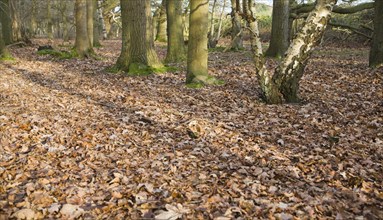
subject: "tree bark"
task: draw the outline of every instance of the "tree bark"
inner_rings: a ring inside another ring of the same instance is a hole
[[[208,38],[207,40],[208,24],[208,18],[209,0],[191,0],[190,3],[189,28],[190,30],[188,48],[187,66],[186,83],[189,84],[203,85],[206,84],[214,84],[218,83],[217,79],[216,79],[208,74],[208,50],[207,46]]]
[[[281,58],[287,50],[289,43],[289,0],[275,0],[273,1],[272,24],[272,29],[271,34],[270,45],[266,53],[266,56]]]
[[[90,47],[91,48],[93,47],[94,41],[94,35],[93,37],[94,29],[94,17],[95,11],[94,4],[94,0],[87,0],[86,3],[86,13],[87,29],[87,33],[89,41]]]
[[[102,28],[101,24],[99,18],[98,20],[99,16],[98,1],[96,0],[92,0],[94,9],[94,20],[93,37],[93,46],[95,46],[97,47],[101,45],[100,40],[100,35]]]
[[[163,67],[162,63],[159,60],[154,48],[153,33],[151,17],[150,0],[131,1],[121,0],[122,35],[122,47],[120,56],[117,61],[116,66],[119,70],[125,71],[129,74],[138,75],[153,72]]]
[[[10,55],[5,45],[4,38],[3,40],[2,30],[0,30],[0,61],[3,57],[4,58],[10,57]]]
[[[48,39],[53,39],[53,25],[51,11],[51,0],[47,0],[47,31]]]
[[[2,26],[2,32],[3,38],[5,45],[9,45],[9,44],[13,43],[13,39],[12,34],[13,33],[12,28],[11,14],[9,4],[9,0],[0,0],[0,5],[2,6],[0,9],[0,18]]]
[[[210,29],[208,33],[208,45],[210,48],[214,48],[216,46],[217,42],[215,40],[215,21],[214,23],[215,14],[216,4],[217,0],[214,0],[213,2],[211,15],[210,24]]]
[[[161,5],[159,9],[159,13],[157,21],[157,28],[156,39],[154,40],[161,42],[166,42],[167,40],[167,35],[166,37],[167,32],[166,30],[167,26],[166,9],[166,4],[167,0],[162,0]]]
[[[332,8],[336,4],[336,0],[317,0],[315,8],[309,15],[304,25],[290,45],[280,65],[275,69],[273,73],[267,69],[264,61],[262,57],[262,51],[260,47],[259,35],[257,34],[256,23],[254,16],[247,16],[252,32],[251,41],[255,64],[258,77],[264,100],[270,104],[279,104],[285,101],[289,103],[298,101],[298,95],[299,83],[308,60],[315,46],[319,44],[330,18]]]
[[[167,18],[167,32],[168,30],[167,37],[168,35],[167,55],[165,61],[168,63],[173,63],[183,61],[186,57],[186,53],[184,44],[183,25],[182,16],[183,18],[182,9],[182,1],[174,0],[167,0],[166,6]]]
[[[231,0],[231,19],[232,23],[231,34],[231,42],[230,47],[226,48],[228,49],[235,50],[239,50],[243,49],[243,38],[241,21],[240,12],[241,12],[240,7],[239,0]]]
[[[76,30],[76,34],[75,49],[77,53],[77,54],[80,58],[89,56],[91,51],[90,50],[90,46],[87,28],[87,0],[76,0],[75,5],[75,14]]]
[[[371,44],[370,54],[369,59],[369,66],[372,67],[377,67],[382,65],[383,63],[383,1],[381,0],[375,0],[374,21],[374,29],[373,38]]]

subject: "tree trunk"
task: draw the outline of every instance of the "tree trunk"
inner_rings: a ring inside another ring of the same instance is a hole
[[[260,45],[259,36],[255,28],[257,23],[254,17],[250,18],[246,16],[253,33],[251,37],[252,50],[254,55],[254,59],[259,82],[265,101],[270,104],[278,104],[284,101],[289,103],[298,101],[298,96],[299,82],[303,74],[304,69],[311,54],[315,46],[319,44],[331,15],[331,11],[337,0],[318,0],[315,8],[309,15],[304,25],[290,45],[280,65],[275,69],[273,73],[267,69],[262,57],[262,52]]]
[[[32,0],[31,5],[31,12],[30,29],[30,36],[33,37],[35,36],[37,27],[36,16],[37,18],[37,4],[36,0]]]
[[[90,48],[92,48],[94,43],[94,35],[93,37],[94,29],[94,12],[95,10],[94,5],[94,1],[92,0],[87,0],[86,3],[86,14],[87,28],[87,32],[89,40]]]
[[[98,10],[98,19],[101,25],[102,29],[102,36],[104,40],[107,39],[107,33],[104,17],[103,15],[102,0],[97,0]]]
[[[13,43],[13,39],[12,34],[13,33],[12,29],[11,12],[10,14],[9,0],[0,0],[0,5],[2,6],[0,9],[1,10],[0,17],[1,22],[2,26],[2,32],[3,38],[5,45],[9,45],[9,44]]]
[[[372,67],[377,67],[383,64],[383,1],[381,0],[375,0],[374,21],[374,30],[373,37],[371,45],[369,60],[369,66]]]
[[[12,24],[12,34],[13,42],[23,41],[23,37],[21,31],[21,22],[18,9],[19,5],[17,5],[19,1],[15,1],[13,0],[9,2],[10,11]]]
[[[199,86],[206,84],[217,84],[218,80],[208,74],[208,50],[207,46],[208,18],[209,0],[191,0],[190,3],[189,28],[190,29],[188,47],[187,67],[186,82],[188,84],[195,84]]]
[[[80,58],[84,57],[88,57],[90,54],[90,43],[87,31],[87,0],[76,0],[75,5],[75,14],[76,30],[76,34],[75,49],[77,53],[77,54]]]
[[[47,31],[48,39],[53,39],[53,25],[51,13],[51,0],[47,0]]]
[[[116,66],[119,70],[125,71],[133,75],[140,75],[154,72],[163,67],[162,63],[159,60],[154,48],[153,33],[151,17],[150,0],[131,1],[121,0],[122,34],[122,47],[120,56],[117,61]]]
[[[186,57],[186,53],[184,44],[183,25],[182,16],[183,18],[182,9],[182,1],[168,0],[166,4],[167,20],[167,29],[168,43],[166,61],[168,63],[173,63],[183,61]]]
[[[228,49],[235,50],[239,50],[243,49],[243,38],[241,21],[240,12],[240,5],[238,0],[231,0],[231,19],[232,23],[231,34],[231,42],[230,47],[226,48]]]
[[[10,57],[10,55],[5,45],[4,39],[2,33],[2,29],[0,32],[0,62],[1,60],[1,59],[5,58]]]
[[[157,28],[156,39],[154,40],[161,42],[166,42],[167,38],[166,33],[167,24],[166,11],[166,4],[167,0],[162,0],[162,2],[159,11],[159,15],[157,21]]]
[[[281,58],[284,54],[288,47],[289,43],[289,0],[274,0],[273,3],[272,26],[270,45],[266,53],[267,56]]]
[[[93,45],[94,47],[98,47],[101,46],[100,39],[100,30],[102,30],[102,28],[99,18],[98,20],[99,16],[98,1],[96,0],[92,0],[94,9],[94,18],[93,37]]]
[[[217,0],[214,0],[213,2],[211,15],[210,26],[210,31],[208,33],[208,46],[211,48],[215,48],[215,47],[217,43],[215,40],[215,21],[214,23],[215,14],[216,4]]]
[[[223,17],[226,5],[226,0],[223,0],[223,3],[221,12],[219,18],[218,24],[218,28],[217,33],[215,38],[216,40],[216,42],[218,42],[221,36],[222,27]]]

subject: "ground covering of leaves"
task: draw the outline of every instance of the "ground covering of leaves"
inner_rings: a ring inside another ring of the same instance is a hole
[[[383,219],[383,69],[373,70],[367,67],[368,48],[347,48],[325,47],[316,52],[305,73],[301,86],[302,102],[298,104],[266,105],[260,100],[256,79],[248,52],[211,52],[210,57],[210,72],[226,81],[226,85],[195,90],[184,86],[184,68],[171,73],[141,77],[129,77],[105,72],[104,68],[113,64],[119,52],[119,41],[107,41],[102,48],[96,50],[102,60],[60,60],[49,55],[41,56],[35,54],[37,46],[11,49],[17,61],[0,63],[0,219],[15,218],[114,219],[295,219],[329,218],[348,219]],[[165,49],[161,47],[158,51],[163,59]],[[37,45],[47,42],[34,40]]]

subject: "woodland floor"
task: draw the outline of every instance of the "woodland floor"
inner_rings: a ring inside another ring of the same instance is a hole
[[[34,40],[35,46],[11,49],[17,61],[0,63],[0,219],[29,217],[41,218],[126,219],[237,219],[310,219],[314,218],[345,219],[383,219],[383,68],[375,70],[367,68],[368,48],[324,47],[315,53],[306,70],[301,85],[302,102],[298,104],[266,105],[259,98],[258,87],[249,52],[210,52],[210,73],[226,81],[224,86],[190,89],[184,86],[184,67],[172,73],[142,77],[132,77],[108,73],[104,69],[114,63],[119,53],[120,41],[106,41],[97,51],[101,60],[58,60],[49,55],[36,55],[37,45],[47,44],[42,40]],[[162,59],[166,51],[161,45],[158,50]]]

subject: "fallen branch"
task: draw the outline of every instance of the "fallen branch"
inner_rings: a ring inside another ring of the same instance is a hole
[[[357,27],[345,24],[341,24],[332,22],[330,20],[329,25],[330,25],[334,27],[345,28],[343,29],[348,29],[355,33],[365,37],[369,39],[371,39],[373,38],[369,35],[364,33],[359,29]]]

